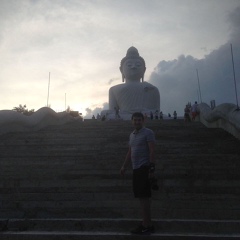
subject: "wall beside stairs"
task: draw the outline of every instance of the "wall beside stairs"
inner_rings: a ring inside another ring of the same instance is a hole
[[[240,109],[237,109],[237,106],[234,104],[225,103],[218,106],[212,110],[207,104],[203,103],[202,103],[198,106],[200,113],[200,117],[199,115],[200,120],[206,127],[211,128],[221,128],[228,132],[237,138],[240,139]]]

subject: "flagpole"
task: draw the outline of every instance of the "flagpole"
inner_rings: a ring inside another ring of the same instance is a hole
[[[65,112],[66,110],[66,92],[65,94]]]
[[[202,102],[201,92],[200,85],[198,72],[198,69],[196,69],[198,82],[198,85],[200,98],[201,104]]]
[[[49,76],[48,89],[47,102],[47,106],[48,108],[49,95],[50,81],[50,73],[49,71]]]
[[[231,48],[232,63],[233,69],[233,74],[234,80],[235,90],[236,100],[237,106],[237,110],[239,110],[238,100],[237,89],[236,81],[235,74],[234,60],[233,55],[232,44],[230,44]]]

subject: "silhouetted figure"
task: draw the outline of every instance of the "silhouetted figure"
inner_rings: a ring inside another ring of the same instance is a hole
[[[160,119],[163,119],[163,114],[161,110],[160,115]]]
[[[151,110],[150,115],[150,119],[153,120],[153,114]]]
[[[186,122],[190,122],[190,106],[188,105],[186,105],[184,109],[184,121]]]
[[[191,109],[192,117],[192,121],[194,121],[198,113],[197,110],[198,105],[196,100],[195,102],[192,106]]]
[[[119,108],[118,107],[114,107],[115,113],[115,118],[118,119],[120,118],[119,112]]]
[[[146,112],[144,115],[144,120],[146,121],[148,117]]]
[[[173,115],[174,119],[177,119],[177,112],[175,111],[174,110]]]

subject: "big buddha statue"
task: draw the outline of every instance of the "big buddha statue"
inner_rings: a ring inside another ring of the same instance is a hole
[[[144,81],[144,74],[146,70],[145,62],[143,58],[139,55],[138,50],[134,47],[130,47],[127,51],[126,55],[121,61],[120,65],[120,69],[122,76],[122,81],[125,83],[119,84],[114,86],[109,89],[109,110],[115,111],[116,109],[120,109],[120,115],[125,114],[131,114],[134,112],[139,111],[145,113],[154,112],[160,109],[160,96],[159,91],[156,87],[149,83]]]

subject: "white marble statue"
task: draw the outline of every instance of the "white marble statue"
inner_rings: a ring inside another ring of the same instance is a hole
[[[145,62],[143,58],[139,55],[138,50],[134,47],[130,47],[127,52],[126,56],[121,60],[120,69],[122,75],[123,83],[125,80],[125,83],[119,84],[114,86],[109,89],[109,108],[110,112],[119,109],[120,111],[120,117],[123,114],[131,114],[137,111],[149,113],[150,111],[154,112],[160,109],[160,96],[159,91],[156,87],[151,84],[144,81],[144,74],[146,70]]]

